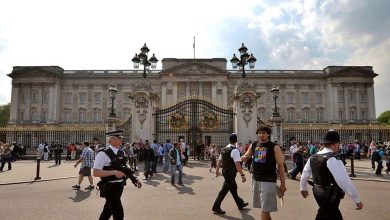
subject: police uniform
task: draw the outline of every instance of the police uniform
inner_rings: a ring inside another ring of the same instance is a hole
[[[212,211],[218,214],[225,214],[225,211],[222,210],[220,206],[227,193],[230,191],[234,199],[237,206],[240,210],[249,205],[243,201],[243,199],[238,196],[237,189],[237,184],[235,180],[237,172],[236,168],[235,163],[241,161],[240,152],[235,146],[235,144],[230,144],[221,149],[221,154],[219,158],[222,162],[222,174],[225,180],[223,186],[216,199],[213,205]],[[229,138],[229,143],[237,143],[237,138],[236,134],[231,134]]]
[[[343,219],[339,207],[340,201],[346,192],[356,204],[361,203],[361,201],[358,193],[347,174],[345,166],[335,153],[329,148],[326,147],[314,155],[308,160],[303,170],[300,183],[300,191],[307,191],[307,181],[310,175],[312,175],[313,183],[313,194],[319,207],[316,220],[336,220]],[[322,142],[326,144],[339,143],[340,141],[340,136],[336,131],[330,130],[325,134]]]
[[[122,178],[118,178],[114,175],[110,176],[102,177],[100,182],[98,184],[99,188],[101,191],[101,197],[104,197],[106,200],[104,207],[99,219],[101,220],[106,219],[108,220],[112,215],[114,220],[120,220],[124,218],[124,213],[122,204],[120,199],[125,185],[126,185],[126,177]],[[124,151],[118,148],[108,145],[105,149],[101,150],[96,156],[94,166],[93,168],[97,170],[118,170],[118,167],[113,164],[111,158],[113,157],[121,166],[126,167],[126,162],[124,159]],[[109,132],[105,135],[111,136],[122,137],[122,130],[117,131]],[[132,181],[135,185],[139,183],[133,172],[131,171],[131,175],[127,174]]]

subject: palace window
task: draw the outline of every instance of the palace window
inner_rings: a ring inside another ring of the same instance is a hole
[[[37,121],[38,120],[37,113],[36,109],[34,107],[31,111],[31,120],[33,121]]]
[[[94,93],[94,96],[95,104],[100,104],[101,102],[101,93]]]
[[[338,94],[338,101],[340,102],[344,102],[344,92],[343,91],[339,91]]]
[[[287,94],[287,98],[288,104],[294,104],[294,93],[290,92],[288,93]]]
[[[69,111],[65,111],[64,114],[64,122],[66,123],[70,123],[71,121],[71,112]]]
[[[366,98],[365,99],[366,95],[364,92],[361,92],[360,95],[360,102],[363,103],[365,102]]]
[[[79,96],[79,103],[81,104],[85,104],[86,100],[86,93],[80,93]]]
[[[339,115],[340,121],[344,121],[345,120],[344,111],[343,110],[339,110]]]
[[[86,120],[86,111],[84,110],[80,110],[79,113],[79,122],[85,122]]]
[[[48,114],[47,110],[43,110],[42,115],[42,120],[43,122],[47,122],[48,118]]]
[[[65,104],[71,104],[72,93],[65,93]]]
[[[353,93],[349,93],[349,101],[350,103],[354,102],[354,94]]]
[[[323,109],[318,109],[317,112],[317,121],[320,122],[324,121],[324,114]]]
[[[309,109],[306,108],[302,110],[302,120],[306,122],[310,121],[309,120]]]
[[[322,93],[316,93],[316,103],[318,104],[322,104]]]
[[[293,109],[288,109],[287,112],[287,120],[290,122],[294,121],[294,117],[295,113]]]
[[[101,120],[101,115],[100,110],[95,110],[93,114],[94,121],[96,122],[100,122]]]
[[[308,93],[302,93],[302,103],[304,104],[308,104]]]
[[[48,103],[49,99],[48,93],[44,92],[46,93],[43,93],[43,101],[44,103]]]
[[[32,102],[35,102],[33,103],[38,102],[38,96],[37,92],[33,92],[32,95]]]
[[[20,110],[19,113],[19,121],[24,121],[24,110]]]

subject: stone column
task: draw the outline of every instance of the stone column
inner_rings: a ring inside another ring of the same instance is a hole
[[[198,86],[199,84],[199,97],[203,97],[203,82],[199,82]]]
[[[59,82],[55,82],[53,89],[54,102],[53,105],[53,123],[58,123],[59,119],[60,105],[60,87]]]
[[[174,83],[172,83],[172,103],[169,104],[172,104],[177,103],[178,91],[177,87],[178,83],[176,82]]]
[[[16,124],[18,119],[19,105],[19,87],[20,85],[16,83],[13,83],[12,86],[11,100],[10,113],[10,117],[9,124]]]
[[[55,105],[54,105],[55,103],[54,98],[55,100],[54,89],[54,84],[50,84],[48,85],[49,87],[49,97],[48,114],[48,123],[54,123],[54,119],[53,116],[54,118]]]
[[[348,91],[348,86],[346,85],[344,85],[344,111],[345,121],[350,121],[351,119],[349,110],[349,106]]]
[[[227,105],[227,86],[225,83],[222,88],[223,92],[222,90],[223,94],[223,101],[222,106],[226,107]]]
[[[25,117],[25,121],[27,121],[31,122],[32,118],[31,120],[31,104],[32,88],[32,84],[28,84],[27,87],[27,91],[25,103],[26,109],[24,117]]]
[[[359,87],[360,86],[356,85],[355,92],[355,98],[356,114],[356,119],[357,121],[362,120],[361,110],[360,105],[360,100]]]
[[[185,97],[187,97],[191,95],[190,92],[190,82],[186,82],[186,93]]]
[[[212,101],[215,103],[217,103],[216,96],[216,83],[212,82],[212,92],[211,90],[212,95],[211,93]]]
[[[162,106],[166,106],[167,104],[167,85],[166,83],[162,83],[161,98],[162,96],[161,104]]]
[[[332,115],[331,121],[336,122],[334,121],[340,120],[339,111],[338,112],[339,107],[338,94],[338,89],[341,87],[338,85],[334,85],[336,86],[332,86],[332,93],[331,100],[332,106],[331,111],[332,111],[331,115]]]
[[[369,122],[375,122],[376,120],[375,100],[375,99],[373,83],[372,83],[368,85],[367,86],[367,96],[368,118]]]

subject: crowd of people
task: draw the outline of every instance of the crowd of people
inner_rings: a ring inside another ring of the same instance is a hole
[[[302,196],[306,198],[308,194],[307,183],[313,185],[313,193],[319,207],[317,216],[328,216],[329,210],[337,214],[331,218],[342,219],[338,206],[344,192],[351,196],[360,210],[362,208],[362,204],[355,188],[349,179],[345,179],[346,173],[345,167],[348,158],[353,157],[358,160],[370,157],[372,170],[381,177],[383,168],[383,161],[387,161],[385,171],[389,176],[390,168],[390,142],[373,141],[369,144],[354,141],[349,143],[341,142],[337,132],[331,131],[327,132],[322,142],[314,143],[310,141],[303,143],[292,138],[289,148],[290,157],[295,166],[288,172],[284,157],[286,149],[269,140],[271,130],[262,126],[255,133],[259,136],[257,141],[249,141],[244,145],[237,141],[237,134],[232,134],[229,138],[229,144],[225,147],[217,146],[213,144],[194,146],[194,160],[210,160],[209,172],[215,172],[217,178],[220,174],[220,168],[225,180],[224,184],[215,201],[211,211],[217,214],[226,214],[221,208],[222,201],[229,190],[232,194],[239,210],[241,210],[249,204],[239,197],[235,180],[236,172],[240,173],[243,182],[246,181],[244,166],[252,175],[253,201],[253,208],[262,208],[262,219],[270,219],[270,213],[277,211],[275,195],[282,196],[286,189],[284,175],[295,180],[300,173],[301,180],[300,187]],[[123,210],[110,210],[109,206],[112,202],[120,204],[120,196],[127,178],[130,178],[135,186],[140,188],[141,184],[134,173],[141,172],[139,164],[143,162],[143,180],[147,181],[159,172],[170,172],[170,181],[173,186],[177,184],[183,187],[183,169],[188,162],[190,151],[189,145],[182,139],[177,142],[172,142],[168,138],[164,143],[160,143],[156,140],[140,140],[122,144],[123,138],[121,131],[109,132],[109,144],[101,144],[98,139],[94,139],[92,144],[88,142],[78,143],[70,143],[65,146],[54,140],[50,145],[45,142],[38,145],[37,152],[39,158],[46,160],[53,156],[56,165],[60,165],[62,153],[66,152],[66,161],[75,160],[74,168],[80,165],[78,183],[71,188],[79,190],[84,177],[88,178],[89,184],[84,190],[91,190],[95,189],[92,175],[102,178],[98,185],[102,197],[106,198],[106,204],[101,215],[106,217],[113,215],[116,211],[123,216]],[[18,144],[0,143],[1,172],[7,162],[9,171],[12,167],[10,163],[18,158],[17,154],[13,153]],[[320,202],[329,185],[336,184],[340,192],[336,200],[326,203]],[[110,183],[123,188],[115,195],[102,195],[106,187],[113,187]],[[308,176],[313,176],[313,182],[308,181]],[[281,180],[281,185],[276,185],[277,179]],[[114,165],[118,161],[118,165]]]

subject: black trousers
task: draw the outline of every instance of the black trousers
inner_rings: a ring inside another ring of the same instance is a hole
[[[11,170],[12,166],[11,167],[11,162],[12,158],[10,157],[11,158],[6,158],[0,159],[1,160],[1,164],[0,171],[3,171],[3,169],[5,165],[6,161],[8,164],[8,170]]]
[[[225,180],[221,189],[214,203],[213,208],[214,209],[220,209],[221,204],[225,197],[229,191],[232,195],[238,208],[242,207],[244,202],[243,199],[238,196],[237,189],[237,184],[235,180],[236,174],[237,172],[233,169],[223,169],[222,172],[223,175]]]
[[[342,214],[341,213],[339,209],[339,205],[340,203],[341,197],[337,199],[334,201],[329,201],[327,198],[326,194],[326,190],[321,187],[315,185],[313,188],[313,194],[317,203],[319,206],[318,212],[315,219],[318,220],[343,220]]]
[[[99,218],[99,220],[109,220],[111,216],[113,216],[113,220],[123,220],[124,218],[124,214],[123,207],[121,201],[121,197],[123,190],[124,186],[123,183],[115,183],[107,185],[106,192],[106,198],[105,196],[106,201],[102,212]]]
[[[55,153],[54,158],[55,156],[55,164],[61,164],[61,154],[59,154]]]

